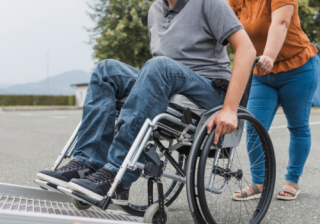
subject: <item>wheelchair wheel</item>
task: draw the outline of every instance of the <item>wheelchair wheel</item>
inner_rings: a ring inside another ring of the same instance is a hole
[[[148,194],[147,188],[148,178],[142,173],[140,177],[136,182],[132,184],[129,194],[129,201],[128,206],[121,206],[122,209],[131,214],[137,216],[143,216],[148,208]],[[178,196],[182,190],[184,186],[184,184],[180,182],[164,177],[160,177],[163,184],[164,196],[164,201],[166,206],[169,207]],[[185,169],[186,155],[180,153],[176,151],[172,152],[172,156],[183,169]],[[164,163],[164,169],[171,173],[178,174],[174,167],[168,162],[166,158],[161,159]],[[155,184],[153,193],[154,192],[153,196],[154,200],[154,204],[158,204],[158,190]]]
[[[248,113],[238,113],[239,124],[247,128],[242,131],[247,134],[241,138],[241,131],[227,135],[222,141],[220,149],[212,146],[214,132],[207,136],[206,133],[206,128],[203,128],[199,138],[190,155],[190,164],[187,168],[188,178],[187,176],[188,198],[192,214],[196,222],[203,223],[249,223],[251,224],[260,223],[267,211],[272,198],[275,182],[275,172],[276,168],[275,159],[272,143],[268,134],[264,127],[258,120]],[[263,181],[263,187],[261,196],[250,200],[234,200],[235,192],[245,188],[251,189],[250,184],[258,181]],[[193,174],[188,174],[192,167],[194,168]]]
[[[156,204],[152,204],[147,210],[145,213],[144,218],[144,223],[161,224],[165,224],[170,223],[169,216],[169,209],[165,206],[164,205],[164,210],[165,214],[163,215],[166,217],[159,217],[159,205],[157,202]]]
[[[90,208],[91,206],[91,205],[78,200],[73,198],[72,201],[74,206],[79,210],[85,210]]]

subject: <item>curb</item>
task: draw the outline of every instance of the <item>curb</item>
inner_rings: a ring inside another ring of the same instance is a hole
[[[29,107],[0,107],[0,111],[40,111],[57,110],[81,110],[82,108],[83,107],[73,106],[64,106],[66,107],[61,106],[45,107],[31,107],[27,106]]]

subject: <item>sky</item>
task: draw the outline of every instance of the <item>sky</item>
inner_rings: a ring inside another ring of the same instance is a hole
[[[88,44],[89,38],[89,34],[84,28],[92,28],[94,24],[86,13],[90,9],[87,5],[87,0],[0,0],[0,86],[26,83],[38,81],[47,78],[47,69],[49,66],[49,76],[57,75],[67,71],[76,70],[82,70],[89,73],[94,67],[94,60],[92,57],[92,46]],[[47,57],[49,62],[47,68]]]

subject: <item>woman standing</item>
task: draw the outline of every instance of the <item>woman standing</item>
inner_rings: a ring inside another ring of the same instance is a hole
[[[318,83],[318,76],[319,72],[318,65],[317,50],[310,42],[308,38],[301,28],[298,13],[298,7],[297,0],[228,0],[230,5],[245,28],[250,38],[253,43],[260,58],[255,69],[248,106],[248,110],[256,117],[260,120],[268,131],[279,105],[281,105],[286,116],[290,133],[289,160],[284,185],[277,197],[278,199],[289,200],[295,199],[299,193],[299,187],[298,182],[301,175],[311,147],[311,135],[309,125],[309,120],[312,98]],[[260,165],[251,169],[253,184],[234,195],[234,200],[247,200],[259,197],[263,186],[264,164],[260,162]],[[259,164],[258,158],[262,151],[261,146],[249,154],[250,163]],[[256,144],[254,136],[250,136],[248,144],[248,148],[252,148],[252,144]],[[252,132],[252,128],[247,127],[247,136]]]

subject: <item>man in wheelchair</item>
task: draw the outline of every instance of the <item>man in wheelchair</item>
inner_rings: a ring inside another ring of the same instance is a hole
[[[66,165],[54,171],[42,170],[36,175],[39,179],[74,190],[97,200],[101,200],[108,192],[113,180],[144,122],[147,118],[152,119],[159,114],[165,112],[168,106],[170,97],[176,94],[182,94],[201,107],[208,110],[218,105],[223,104],[222,110],[211,118],[207,126],[208,134],[216,126],[214,142],[218,142],[219,136],[233,132],[237,126],[237,109],[247,83],[256,52],[243,27],[225,0],[157,0],[151,7],[149,11],[148,22],[152,58],[140,70],[118,61],[109,59],[99,63],[92,74],[83,110],[82,122],[78,132],[78,140],[73,154],[74,158]],[[141,171],[137,170],[133,172],[126,172],[115,193],[113,203],[123,204],[127,202],[129,189],[132,183],[139,178]],[[114,137],[114,127],[116,116],[116,99],[120,99],[129,96],[121,110],[117,123],[118,133]],[[230,63],[226,51],[226,46],[229,42],[235,52],[234,64],[232,74],[228,67]],[[227,91],[214,84],[218,81],[231,80]],[[142,164],[145,160],[143,153],[139,160]]]

